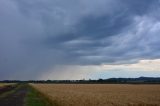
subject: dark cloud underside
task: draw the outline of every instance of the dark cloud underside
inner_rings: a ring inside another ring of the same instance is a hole
[[[88,65],[111,64],[119,64],[136,62],[141,59],[155,59],[160,58],[160,37],[160,15],[158,14],[160,11],[160,0],[121,0],[117,1],[113,0],[103,0],[99,1],[95,0],[77,0],[79,1],[71,0],[67,1],[51,0],[33,0],[35,1],[27,0],[1,0],[0,3],[0,79],[35,79],[49,69],[57,65]]]

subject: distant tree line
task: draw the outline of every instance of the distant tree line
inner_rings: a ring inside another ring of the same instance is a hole
[[[26,81],[14,80],[6,80],[0,81],[2,83],[48,83],[63,84],[160,84],[160,77],[141,77],[137,78],[116,78],[102,79],[94,80],[90,79],[88,80],[82,79],[84,80],[30,80]]]

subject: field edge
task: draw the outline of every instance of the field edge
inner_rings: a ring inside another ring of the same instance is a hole
[[[60,106],[57,102],[52,100],[47,96],[32,86],[33,85],[28,84],[28,87],[29,91],[27,95],[26,96],[25,101],[25,105],[23,106]]]

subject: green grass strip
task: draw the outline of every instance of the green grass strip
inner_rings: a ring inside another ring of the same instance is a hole
[[[47,98],[35,89],[29,85],[28,88],[29,86],[29,90],[25,100],[25,106],[56,106],[54,105],[50,102],[51,101],[47,99],[49,98]]]

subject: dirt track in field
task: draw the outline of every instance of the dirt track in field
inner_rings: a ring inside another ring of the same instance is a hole
[[[0,106],[23,106],[24,104],[24,100],[26,95],[28,91],[28,88],[26,86],[22,86],[20,85],[15,88],[12,88],[12,90],[15,90],[14,93],[8,94],[7,96],[3,97],[0,98]],[[4,91],[7,92],[7,91],[8,90]]]
[[[12,90],[15,89],[16,86],[14,86],[6,85],[8,86],[0,87],[0,95],[4,93]]]

